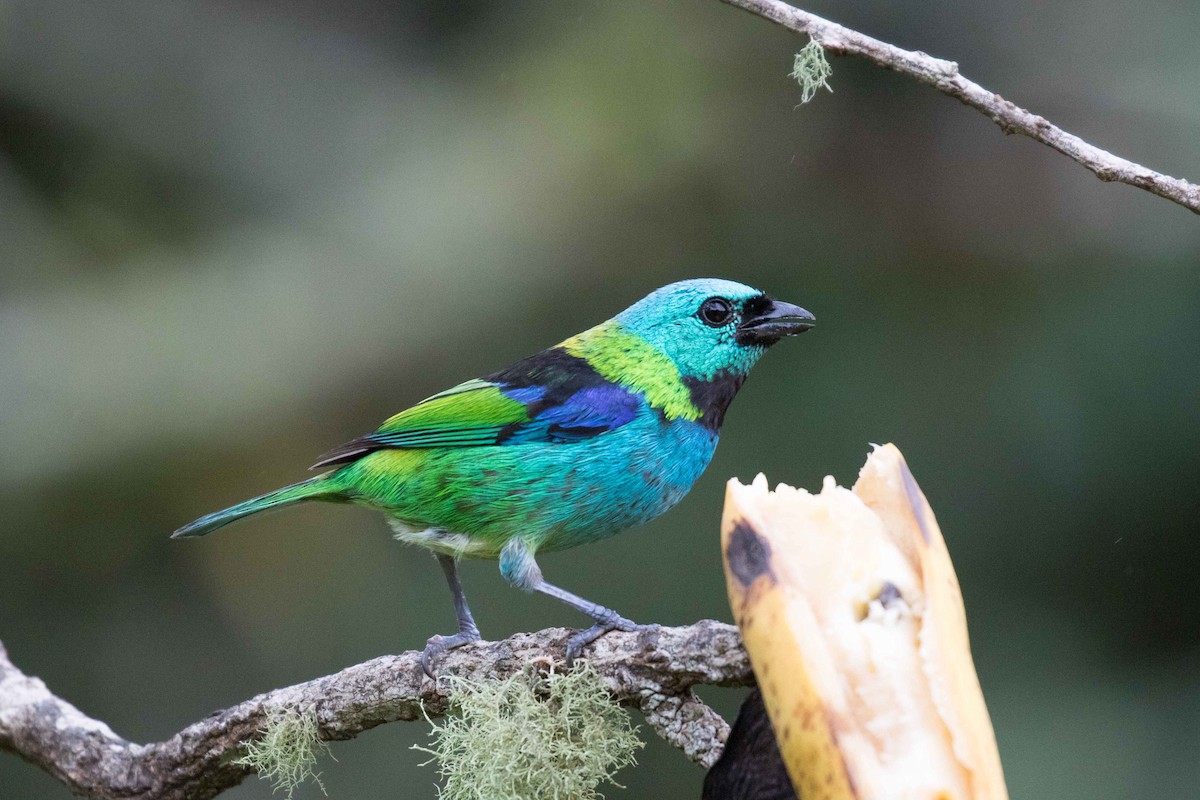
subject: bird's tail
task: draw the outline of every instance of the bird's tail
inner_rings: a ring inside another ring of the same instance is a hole
[[[225,509],[204,516],[175,531],[170,538],[203,536],[237,520],[255,513],[308,500],[322,500],[336,502],[344,502],[348,499],[334,480],[327,475],[321,475],[245,501]]]

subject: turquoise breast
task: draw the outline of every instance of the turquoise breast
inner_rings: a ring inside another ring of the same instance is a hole
[[[598,540],[654,519],[674,506],[687,494],[708,465],[717,444],[717,434],[697,423],[684,420],[664,422],[658,414],[647,409],[634,422],[575,448],[558,448],[578,451],[561,466],[561,499],[566,512],[547,529],[548,538],[538,542],[541,549],[561,549]]]

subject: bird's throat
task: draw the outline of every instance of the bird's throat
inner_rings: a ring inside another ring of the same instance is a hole
[[[744,373],[734,372],[722,372],[709,379],[703,379],[684,377],[683,381],[690,393],[691,402],[700,412],[699,424],[717,433],[721,427],[726,411],[747,377]]]

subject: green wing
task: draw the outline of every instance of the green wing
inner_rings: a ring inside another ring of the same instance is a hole
[[[503,394],[499,386],[484,380],[474,379],[432,396],[386,420],[376,432],[353,440],[327,453],[314,465],[313,469],[351,462],[375,450],[389,448],[469,447],[497,444],[503,435],[531,421],[526,404]]]
[[[526,404],[504,395],[498,385],[482,380],[471,380],[435,395],[388,419],[370,438],[384,446],[409,448],[422,447],[492,445],[506,428],[530,422]]]
[[[533,444],[567,444],[585,441],[625,425],[637,417],[647,404],[644,395],[603,378],[586,359],[571,355],[561,348],[552,348],[521,361],[485,379],[470,380],[427,399],[387,420],[373,433],[354,440],[326,454],[313,468],[349,463],[377,450],[391,448],[430,448]]]

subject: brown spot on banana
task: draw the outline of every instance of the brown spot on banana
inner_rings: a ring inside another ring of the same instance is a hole
[[[725,556],[730,572],[742,585],[748,587],[758,576],[764,576],[774,583],[774,577],[770,569],[770,547],[758,534],[748,522],[742,520],[735,523],[729,536],[725,549]]]

